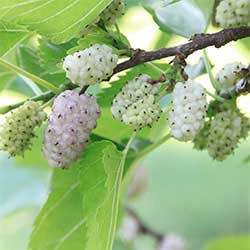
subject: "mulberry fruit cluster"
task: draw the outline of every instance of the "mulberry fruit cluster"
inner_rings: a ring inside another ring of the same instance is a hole
[[[125,5],[123,1],[121,0],[115,0],[101,13],[100,17],[104,22],[106,24],[110,24],[110,25],[115,23],[117,18],[118,18],[124,14],[125,10]]]
[[[27,101],[26,103],[13,111],[9,112],[4,118],[4,122],[0,127],[0,150],[7,151],[10,156],[23,155],[24,151],[30,148],[31,144],[31,139],[35,136],[34,132],[35,128],[41,125],[46,118],[46,113],[42,111],[39,104],[35,102],[31,101]]]
[[[112,108],[111,106],[111,111],[114,117],[119,120],[132,127],[136,130],[140,129],[146,126],[151,126],[152,123],[160,118],[161,108],[155,100],[155,97],[161,85],[157,84],[152,85],[148,82],[151,80],[150,76],[143,74],[137,78],[127,83],[122,89],[120,93],[114,98]]]
[[[227,64],[217,73],[216,79],[220,85],[221,89],[221,93],[226,93],[232,90],[236,85],[238,79],[237,78],[237,72],[239,72],[244,66],[243,64],[236,62],[228,64]]]
[[[112,48],[106,45],[96,44],[82,51],[75,52],[73,55],[68,55],[65,59],[63,64],[63,68],[66,72],[66,76],[74,83],[82,86],[94,84],[108,78],[112,75],[113,71],[117,64],[118,60],[118,56],[112,52]]]
[[[202,129],[204,125],[207,108],[207,103],[205,89],[201,85],[196,83],[192,81],[188,81],[184,83],[180,82],[176,84],[173,93],[173,97],[172,106],[168,118],[172,136],[181,141],[188,141],[194,139],[197,133]]]
[[[215,115],[214,119],[211,123],[211,127],[209,132],[208,141],[208,152],[211,157],[219,161],[225,160],[228,156],[232,154],[237,146],[238,143],[241,136],[242,120],[240,116],[237,111],[232,110],[228,110],[230,111],[221,112]]]
[[[50,117],[48,126],[45,132],[44,145],[43,152],[51,167],[61,168],[65,168],[69,167],[71,163],[81,156],[81,154],[85,146],[89,139],[91,131],[95,128],[100,114],[99,106],[96,102],[96,98],[88,95],[81,95],[76,91],[67,90],[62,93],[55,99]]]
[[[250,0],[224,0],[219,3],[219,4],[216,10],[216,15],[215,17],[217,25],[223,28],[237,27],[242,26],[249,25],[250,21],[250,17],[249,13],[250,7]]]

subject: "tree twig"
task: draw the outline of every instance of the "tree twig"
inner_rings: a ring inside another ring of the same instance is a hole
[[[246,26],[246,27],[233,28],[225,29],[216,33],[210,34],[198,34],[193,37],[193,41],[178,46],[167,48],[162,48],[157,50],[151,51],[146,51],[138,49],[134,50],[132,57],[128,60],[117,65],[114,71],[114,75],[115,74],[143,63],[152,61],[173,56],[179,55],[183,55],[187,57],[196,51],[212,46],[219,48],[223,46],[232,41],[236,41],[246,37],[250,37],[250,27]]]
[[[135,211],[130,208],[126,208],[126,210],[130,216],[131,216],[137,221],[139,228],[139,233],[148,235],[154,238],[158,241],[162,241],[165,235],[160,233],[146,225],[137,214]]]

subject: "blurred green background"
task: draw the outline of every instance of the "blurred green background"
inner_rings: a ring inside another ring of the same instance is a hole
[[[250,153],[250,141],[243,142],[234,155],[222,163],[218,163],[210,159],[206,152],[198,152],[192,149],[192,145],[181,143],[171,140],[153,152],[143,162],[149,173],[149,184],[145,193],[129,205],[134,208],[146,223],[157,230],[165,233],[174,232],[181,235],[188,243],[190,249],[203,249],[209,241],[219,238],[235,235],[250,235],[250,164],[243,161]],[[24,159],[10,159],[4,154],[0,155],[0,237],[0,250],[25,250],[29,235],[35,218],[46,199],[49,189],[49,182],[51,171],[42,157],[40,149],[41,139],[37,138],[33,151],[26,154]],[[120,22],[121,31],[128,36],[133,48],[151,49],[179,44],[187,40],[178,36],[161,32],[149,13],[141,7],[131,5],[137,1],[130,1],[130,6],[127,13]],[[218,71],[224,64],[237,60],[247,64],[250,57],[250,51],[249,40],[228,44],[220,50],[213,48],[208,48],[208,53],[215,67],[214,72]],[[0,105],[26,98],[10,91],[3,91],[0,96]],[[150,239],[141,238],[136,241],[135,248],[147,250],[152,249]],[[244,111],[249,112],[250,99],[248,95],[240,99],[239,104]],[[189,64],[196,64],[203,53],[197,52],[188,59]],[[197,79],[209,89],[211,88],[207,75],[202,75]],[[211,26],[208,31],[216,31]]]

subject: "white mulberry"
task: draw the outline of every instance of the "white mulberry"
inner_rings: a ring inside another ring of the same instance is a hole
[[[231,91],[236,86],[237,80],[237,75],[236,73],[240,71],[244,66],[243,64],[236,62],[228,64],[227,64],[217,73],[216,79],[220,85],[221,89],[221,93],[226,93]]]
[[[126,215],[123,219],[122,223],[119,230],[119,234],[121,239],[126,242],[131,243],[136,239],[139,233],[140,227],[139,223],[138,223],[137,219],[130,215]]]
[[[116,21],[116,19],[123,15],[125,11],[125,5],[123,1],[121,0],[115,0],[101,13],[100,17],[104,22],[106,24],[114,24]]]
[[[213,158],[219,161],[225,160],[229,155],[233,153],[238,143],[241,136],[242,126],[242,119],[238,112],[234,110],[230,110],[222,112],[216,114],[212,122],[211,121],[211,126],[208,137],[208,142],[207,146],[209,155]]]
[[[66,75],[72,82],[81,86],[94,84],[108,78],[112,75],[113,71],[117,64],[118,60],[118,56],[112,52],[112,48],[106,45],[96,44],[82,51],[75,52],[73,55],[68,55],[65,59],[63,64],[63,68],[66,72]]]
[[[242,26],[248,25],[250,22],[250,14],[249,16],[250,8],[250,0],[222,0],[217,7],[216,11],[216,15],[215,17],[217,25],[223,28],[237,27]]]
[[[45,133],[43,153],[48,162],[51,167],[62,168],[68,168],[72,162],[80,157],[83,150],[89,139],[91,131],[95,128],[100,114],[99,106],[96,102],[96,98],[85,94],[81,95],[76,91],[67,90],[60,94],[55,100],[53,105],[52,112],[49,118],[49,123]]]
[[[142,128],[146,126],[150,126],[154,121],[159,119],[161,111],[160,107],[155,101],[155,97],[161,85],[157,84],[152,85],[148,82],[151,78],[149,76],[144,74],[133,80],[127,83],[113,101],[113,104],[111,108],[111,111],[114,117],[119,120],[132,127],[136,130]]]
[[[181,141],[187,141],[192,140],[204,125],[207,108],[207,105],[205,89],[199,84],[192,81],[188,81],[184,83],[180,82],[176,84],[173,92],[173,96],[172,107],[169,113],[169,117],[168,118],[172,136]]]
[[[186,249],[186,245],[184,241],[180,236],[173,234],[169,234],[165,236],[162,241],[159,245],[157,249],[158,250],[184,250]]]
[[[46,113],[42,111],[39,104],[33,101],[28,101],[18,108],[10,112],[4,117],[4,121],[0,128],[0,150],[7,151],[10,156],[23,155],[24,151],[30,148],[31,144],[31,140],[34,136],[34,129],[42,124],[42,123],[46,118]]]

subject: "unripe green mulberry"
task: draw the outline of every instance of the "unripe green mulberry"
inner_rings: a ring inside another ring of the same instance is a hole
[[[211,124],[211,122],[209,121],[207,122],[206,122],[204,126],[196,136],[193,141],[194,145],[194,149],[200,150],[204,150],[207,149],[208,137]]]
[[[40,126],[46,118],[46,113],[41,110],[39,104],[35,102],[31,101],[27,101],[25,104],[14,110],[10,112],[4,117],[4,121],[0,128],[0,150],[7,151],[10,156],[23,155],[24,151],[30,148],[31,144],[31,140],[34,135],[34,131],[35,127]]]
[[[216,10],[216,17],[215,17],[217,25],[223,28],[237,27],[241,26],[245,26],[249,24],[250,22],[250,14],[249,16],[250,8],[250,0],[224,0],[219,3],[219,4]]]
[[[208,152],[211,157],[219,161],[225,160],[228,156],[232,154],[236,148],[242,133],[242,119],[238,112],[234,110],[228,110],[230,111],[221,112],[215,115],[214,119],[211,123],[211,127],[209,132],[208,141],[207,148],[208,146]]]
[[[161,111],[159,104],[155,100],[155,96],[159,89],[161,85],[157,84],[152,85],[148,82],[152,79],[147,75],[141,75],[124,86],[120,93],[116,96],[113,102],[111,109],[113,116],[117,119],[132,127],[136,130],[140,129],[146,126],[150,126],[154,121],[159,119]]]
[[[250,128],[250,121],[249,117],[244,116],[246,115],[240,114],[242,121],[241,132],[241,136],[239,136],[243,139],[245,139],[249,136]]]
[[[122,0],[115,0],[101,13],[100,17],[104,22],[106,24],[114,24],[116,21],[116,19],[123,15],[125,11],[125,5]]]

